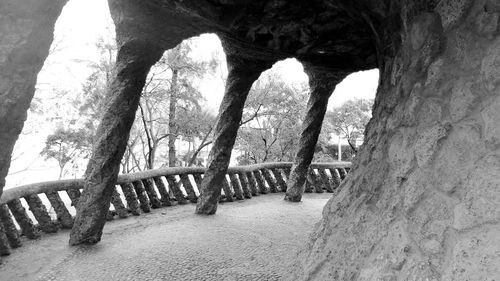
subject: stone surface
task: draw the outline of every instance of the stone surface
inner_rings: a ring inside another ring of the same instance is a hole
[[[322,221],[316,226],[310,242],[298,255],[287,280],[496,280],[500,263],[499,222],[500,195],[499,191],[500,151],[498,125],[500,121],[498,72],[500,68],[498,46],[500,38],[495,33],[494,15],[485,15],[486,1],[442,1],[436,10],[442,14],[416,12],[410,17],[402,17],[407,28],[397,54],[384,63],[388,68],[381,69],[381,84],[377,93],[373,115],[365,134],[365,142],[349,175],[339,188],[339,193],[329,201],[324,209]],[[443,15],[443,5],[454,11]]]
[[[294,202],[299,202],[304,192],[306,179],[310,164],[314,155],[315,148],[320,134],[323,121],[327,108],[329,98],[338,83],[344,79],[347,73],[341,72],[337,73],[333,72],[327,72],[310,65],[305,65],[305,71],[309,78],[310,95],[305,116],[302,125],[302,129],[296,154],[294,160],[294,164],[289,178],[287,182],[287,189],[285,199]]]
[[[0,196],[1,196],[10,164],[11,154],[27,117],[27,112],[34,94],[37,76],[48,54],[53,38],[54,25],[62,10],[67,0],[3,0],[0,9],[0,141],[1,145],[0,150]]]
[[[305,243],[313,225],[321,217],[321,209],[329,198],[328,194],[308,194],[305,201],[299,204],[290,204],[282,200],[282,194],[268,194],[249,200],[220,204],[217,216],[198,216],[194,214],[195,204],[170,207],[166,211],[157,209],[148,214],[107,223],[104,230],[104,238],[100,245],[72,247],[68,247],[66,241],[68,232],[64,231],[45,237],[34,243],[26,243],[4,259],[4,264],[0,266],[0,279],[16,281],[31,280],[142,280],[200,281],[238,280],[245,281],[254,280],[265,281],[280,280],[287,270],[294,252]],[[291,240],[283,240],[285,236]]]
[[[500,140],[499,132],[500,42],[498,27],[500,6],[496,0],[361,0],[317,1],[149,0],[109,0],[111,12],[116,25],[119,49],[118,74],[142,80],[153,57],[189,37],[206,32],[215,32],[221,38],[228,53],[229,77],[216,131],[216,137],[198,206],[198,213],[214,214],[246,94],[252,83],[272,62],[292,56],[325,73],[346,73],[378,67],[381,77],[372,117],[365,134],[365,143],[358,154],[352,170],[323,211],[323,218],[317,226],[309,244],[299,254],[287,273],[287,280],[485,280],[497,278],[499,265],[499,211],[498,176]],[[5,144],[0,151],[0,190],[8,168],[10,153],[21,128],[33,91],[36,75],[48,50],[53,25],[64,1],[11,1],[0,8],[0,88],[0,143]],[[114,183],[122,147],[127,138],[129,124],[137,97],[126,100],[131,106],[118,105],[116,99],[105,117],[89,168],[86,190],[80,199],[80,214],[76,221],[73,243],[98,242]],[[15,207],[26,229],[33,229],[20,205]],[[153,51],[135,54],[145,46],[156,46]],[[124,79],[110,90],[130,86]],[[136,95],[142,87],[137,83],[130,87]],[[256,172],[256,179],[261,189],[262,174]],[[98,247],[87,251],[95,256]],[[324,102],[314,108],[323,109]]]
[[[261,73],[272,66],[275,61],[250,60],[243,57],[229,46],[223,40],[223,45],[225,49],[228,68],[228,74],[224,96],[220,106],[217,121],[214,132],[214,139],[207,163],[207,169],[203,178],[196,210],[197,214],[213,214],[216,212],[224,178],[229,165],[232,149],[234,145],[242,115],[245,102],[250,89],[255,80],[257,80]]]
[[[101,236],[119,171],[119,165],[127,144],[129,132],[133,123],[144,83],[150,68],[163,55],[163,49],[150,42],[130,41],[124,43],[122,38],[118,36],[119,47],[115,69],[116,73],[111,86],[107,93],[107,107],[97,131],[91,159],[89,161],[85,175],[85,182],[83,192],[79,200],[75,219],[70,238],[70,244],[74,245],[83,243],[94,244],[100,241]],[[116,35],[121,36],[120,31]]]

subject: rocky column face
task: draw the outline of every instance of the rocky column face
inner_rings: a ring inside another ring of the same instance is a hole
[[[107,94],[108,103],[106,111],[97,131],[92,156],[87,167],[84,188],[77,207],[77,213],[70,237],[70,245],[97,243],[100,239],[110,204],[111,197],[114,190],[119,170],[119,165],[127,144],[129,133],[134,120],[140,97],[150,67],[162,57],[163,49],[149,42],[130,41],[121,45],[118,51],[116,66],[116,75]]]
[[[1,145],[0,150],[0,197],[5,183],[5,178],[8,172],[12,151],[27,117],[27,112],[34,94],[37,76],[45,60],[49,53],[49,49],[53,39],[54,26],[67,0],[7,0],[1,2],[0,15],[0,141]]]
[[[272,66],[272,62],[267,62],[256,60],[249,60],[229,51],[226,45],[225,47],[227,54],[228,74],[224,98],[220,106],[218,118],[214,133],[214,139],[213,146],[209,155],[208,166],[203,179],[197,206],[196,213],[201,214],[214,214],[217,208],[217,204],[221,193],[222,182],[225,176],[230,160],[232,149],[234,145],[245,102],[250,89],[255,80],[257,80],[261,73]]]
[[[301,201],[308,170],[314,154],[314,150],[318,140],[324,118],[327,108],[329,98],[336,86],[346,75],[345,73],[330,73],[323,70],[319,70],[309,65],[305,64],[305,70],[309,78],[310,92],[310,96],[307,107],[307,111],[302,126],[302,130],[299,142],[299,146],[295,158],[291,173],[287,183],[287,190],[285,199],[293,202],[297,202]]]
[[[434,11],[414,13],[408,21],[404,20],[403,39],[396,55],[385,59],[373,114],[365,135],[365,142],[355,161],[349,176],[341,185],[339,193],[328,202],[323,211],[323,218],[316,227],[310,242],[300,254],[287,280],[492,280],[500,276],[500,140],[500,40],[499,31],[500,6],[497,1],[441,1]]]

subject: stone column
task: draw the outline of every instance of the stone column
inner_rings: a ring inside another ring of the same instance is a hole
[[[306,64],[304,68],[309,78],[310,92],[310,96],[307,107],[307,111],[302,126],[302,131],[299,142],[299,146],[295,158],[291,173],[287,183],[287,190],[285,199],[294,202],[300,202],[303,193],[308,170],[314,154],[315,147],[319,137],[323,121],[327,108],[329,98],[336,86],[346,75],[346,73],[330,72],[324,70],[318,69]]]
[[[236,52],[232,53],[225,47],[228,69],[228,75],[226,83],[225,94],[219,110],[219,114],[214,133],[214,140],[212,148],[209,155],[208,165],[203,179],[196,211],[197,214],[213,214],[216,212],[218,200],[221,193],[222,182],[226,173],[229,163],[233,146],[234,145],[245,102],[250,89],[252,85],[258,78],[262,72],[271,67],[273,62],[269,61],[261,61],[242,57]]]
[[[34,94],[38,74],[42,67],[45,60],[49,53],[49,49],[53,39],[54,26],[67,0],[6,0],[1,2],[0,15],[0,145],[0,196],[1,196],[10,164],[12,151],[27,117],[27,112]]]
[[[127,144],[130,130],[134,120],[140,97],[150,67],[160,59],[164,50],[152,43],[136,40],[138,41],[129,41],[121,45],[118,52],[114,79],[107,94],[107,107],[98,129],[91,158],[87,167],[83,192],[79,200],[75,221],[70,236],[70,245],[97,243],[100,239],[110,204],[111,197],[114,190],[119,170],[119,165]]]

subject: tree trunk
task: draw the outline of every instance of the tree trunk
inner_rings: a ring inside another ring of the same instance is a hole
[[[93,244],[100,241],[103,229],[119,170],[120,161],[126,149],[130,130],[134,121],[145,80],[151,66],[161,58],[163,50],[150,42],[130,41],[121,46],[118,52],[116,66],[116,75],[107,94],[108,104],[96,134],[96,141],[94,145],[92,155],[86,170],[84,189],[78,205],[74,226],[70,235],[70,244]]]
[[[354,154],[358,153],[357,152],[357,149],[354,142],[354,144],[353,144],[350,138],[347,138],[348,143]]]
[[[176,115],[176,107],[178,96],[178,70],[174,69],[172,73],[172,77],[169,100],[170,98],[169,109],[169,117],[168,128],[169,132],[168,141],[168,155],[169,167],[176,167],[176,149],[175,144],[177,137],[177,132],[178,130],[176,120],[175,121]]]
[[[492,280],[500,276],[500,187],[500,43],[498,19],[500,14],[500,7],[496,1],[440,1],[446,4],[428,12],[414,11],[408,8],[401,12],[402,29],[391,34],[403,36],[392,46],[384,41],[380,84],[378,90],[372,119],[367,126],[364,143],[360,148],[349,175],[339,188],[339,193],[328,202],[323,211],[323,218],[316,226],[310,241],[297,257],[286,280]],[[380,37],[385,38],[383,30],[379,30]]]
[[[155,145],[153,145],[153,141],[148,127],[147,122],[142,104],[141,105],[140,101],[138,105],[141,113],[141,119],[143,124],[144,132],[146,136],[147,143],[148,147],[148,152],[146,155],[146,163],[147,169],[153,169],[154,161],[154,149]]]
[[[49,52],[50,46],[53,40],[54,26],[67,0],[7,0],[2,2],[0,10],[0,24],[1,28],[0,53],[0,170],[0,197],[1,197],[10,165],[12,151],[27,117],[27,112],[34,94],[38,75]]]
[[[226,173],[242,116],[244,105],[249,91],[252,85],[258,78],[263,71],[271,67],[273,62],[252,60],[245,59],[240,57],[236,54],[228,53],[226,57],[228,66],[228,75],[224,97],[220,106],[218,119],[216,124],[213,145],[209,155],[208,166],[203,179],[196,211],[197,214],[215,214],[221,191],[222,182]]]
[[[287,183],[287,189],[285,199],[294,202],[300,202],[304,191],[304,185],[306,181],[309,166],[313,158],[315,149],[321,130],[323,120],[327,109],[328,101],[336,85],[341,82],[346,75],[345,73],[331,73],[318,70],[305,64],[305,70],[309,77],[310,91],[310,96],[307,107],[307,111],[302,126],[302,130],[299,142],[299,146],[295,158],[291,173]]]

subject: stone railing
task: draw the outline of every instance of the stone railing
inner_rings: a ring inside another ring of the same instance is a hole
[[[36,239],[40,237],[42,232],[49,233],[57,232],[59,228],[66,229],[72,228],[75,210],[84,184],[83,179],[75,179],[36,183],[5,190],[0,202],[0,255],[9,255],[10,249],[21,246],[22,241],[21,236],[31,239]],[[108,220],[112,220],[116,216],[124,219],[130,214],[138,216],[143,212],[147,213],[154,209],[179,204],[196,203],[205,168],[197,167],[174,167],[120,175],[112,197]],[[273,193],[286,191],[286,181],[290,173],[292,163],[286,162],[266,163],[246,166],[230,167],[223,182],[221,202],[230,202],[247,198],[261,194]],[[345,177],[350,168],[351,164],[347,162],[335,163],[313,163],[309,169],[305,192],[333,192]],[[29,207],[28,212],[24,206]]]

